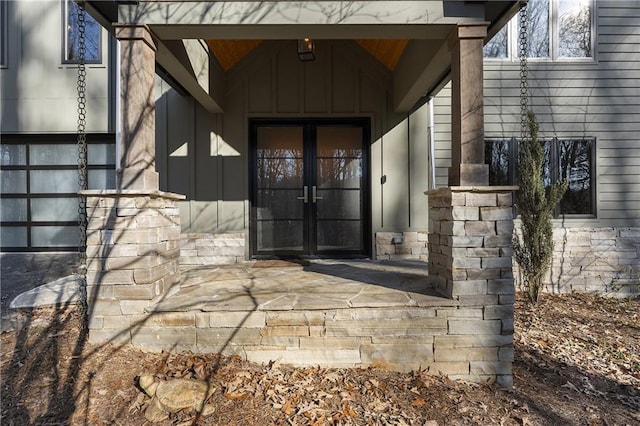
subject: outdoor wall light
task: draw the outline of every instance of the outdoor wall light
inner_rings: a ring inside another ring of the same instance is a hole
[[[297,52],[299,60],[303,62],[307,61],[311,61],[315,60],[315,44],[313,40],[309,38],[306,38],[298,40],[298,45]]]

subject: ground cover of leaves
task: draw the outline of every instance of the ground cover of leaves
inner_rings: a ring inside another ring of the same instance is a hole
[[[28,313],[25,326],[1,335],[2,400],[0,423],[4,425],[140,425],[149,424],[143,414],[150,400],[137,386],[136,377],[147,372],[161,380],[177,377],[194,378],[207,381],[215,390],[209,401],[217,407],[212,415],[200,418],[196,412],[187,410],[173,414],[162,424],[241,425],[407,424],[412,425],[486,424],[507,425],[609,425],[640,424],[640,300],[611,299],[588,295],[544,295],[538,305],[531,307],[519,300],[516,304],[514,382],[513,390],[502,390],[494,385],[454,382],[424,371],[402,374],[375,368],[354,369],[293,368],[277,364],[265,365],[250,364],[235,357],[187,354],[150,354],[128,347],[98,346],[81,343],[78,311],[41,309]]]

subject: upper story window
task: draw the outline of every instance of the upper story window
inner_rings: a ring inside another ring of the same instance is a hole
[[[527,8],[528,28],[528,58],[548,60],[562,60],[589,59],[593,58],[593,0],[529,0]],[[487,44],[484,49],[484,58],[495,59],[502,59],[517,58],[518,54],[519,20],[519,14],[512,21],[498,32]]]
[[[64,23],[63,34],[63,63],[80,63],[80,54],[79,50],[80,44],[80,29],[78,17],[78,13],[80,6],[73,0],[63,0]],[[85,63],[102,63],[101,46],[101,28],[97,21],[87,13],[85,13]]]
[[[4,1],[0,1],[0,68],[5,68],[8,64],[8,25],[7,8],[8,2]]]

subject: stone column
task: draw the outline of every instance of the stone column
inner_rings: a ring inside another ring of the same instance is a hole
[[[87,292],[90,334],[89,339],[94,342],[130,343],[141,325],[148,321],[155,303],[180,281],[179,258],[180,218],[177,204],[184,196],[159,191],[158,174],[155,169],[155,45],[147,27],[115,25],[116,36],[121,42],[120,72],[121,129],[116,190],[90,190],[81,192],[87,199]]]
[[[483,68],[483,42],[487,34],[487,23],[458,26],[450,36],[448,42],[451,55],[451,69],[452,89],[451,100],[452,122],[452,165],[449,170],[449,186],[488,185],[488,166],[484,164]]]
[[[512,267],[512,245],[513,223],[512,194],[516,187],[452,187],[429,191],[429,282],[444,295],[457,301],[461,310],[468,308],[480,309],[481,315],[466,319],[457,318],[449,323],[449,331],[446,339],[435,347],[436,358],[454,350],[470,364],[469,379],[482,381],[493,377],[501,386],[512,387],[513,333],[513,309],[515,289]],[[455,348],[446,346],[454,344]]]
[[[180,218],[177,201],[184,199],[182,195],[159,192],[104,190],[83,191],[87,199],[87,284],[88,310],[90,318],[90,342],[130,343],[140,324],[145,322],[153,304],[165,295],[180,280],[179,261]]]
[[[462,300],[467,296],[474,297],[478,295],[507,295],[511,298],[513,294],[512,247],[513,222],[512,193],[517,187],[453,187],[429,191],[429,272],[431,281],[439,291],[448,297]]]
[[[155,98],[154,94],[155,74],[155,57],[156,47],[148,28],[143,25],[136,26],[128,25],[115,25],[115,34],[120,42],[121,51],[120,58],[120,87],[121,119],[120,156],[118,165],[117,187],[121,189],[144,190],[149,191],[158,190],[159,186],[158,174],[155,169]]]

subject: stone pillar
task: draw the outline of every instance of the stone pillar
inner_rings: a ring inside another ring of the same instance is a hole
[[[515,290],[512,263],[512,245],[513,223],[512,194],[516,187],[453,187],[429,191],[429,282],[442,294],[457,301],[460,308],[481,307],[482,316],[456,322],[460,329],[450,326],[448,336],[460,336],[455,350],[466,354],[466,360],[470,362],[470,375],[473,379],[482,380],[493,377],[504,387],[512,386],[511,364],[513,360],[513,307]]]
[[[155,44],[147,26],[115,25],[115,32],[121,46],[120,75],[121,124],[117,163],[116,190],[82,191],[87,199],[87,287],[90,341],[97,342],[130,343],[139,325],[147,321],[151,306],[180,281],[179,261],[180,215],[176,203],[185,196],[158,191],[159,181],[155,166]]]
[[[429,191],[429,271],[431,279],[438,290],[448,297],[457,298],[468,295],[491,294],[502,295],[501,290],[510,289],[505,295],[513,296],[512,247],[513,221],[512,196],[515,187],[453,187]]]
[[[452,165],[449,170],[449,186],[488,185],[488,166],[484,164],[483,97],[483,42],[487,34],[487,23],[458,26],[450,36],[448,42],[451,55],[451,69],[452,91],[451,97],[452,125]]]
[[[181,195],[159,192],[92,190],[83,192],[87,199],[87,289],[90,324],[90,342],[130,343],[138,323],[144,322],[150,306],[166,294],[171,287],[180,282],[179,261],[180,216],[177,201],[185,198]]]
[[[155,77],[155,57],[156,47],[148,28],[143,25],[115,25],[115,34],[120,42],[120,73],[121,131],[119,151],[117,185],[118,189],[153,191],[159,188],[158,174],[155,169],[155,95],[154,91]]]

